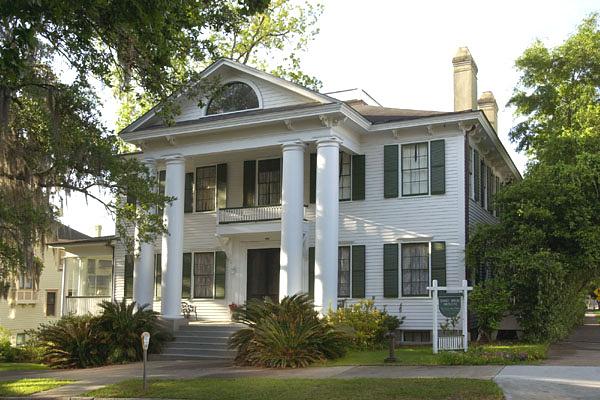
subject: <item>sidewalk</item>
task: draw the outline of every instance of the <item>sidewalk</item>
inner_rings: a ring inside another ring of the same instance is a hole
[[[327,378],[347,379],[358,378],[463,378],[490,380],[495,377],[503,367],[499,366],[350,366],[328,367],[314,367],[299,369],[265,369],[232,367],[223,362],[207,361],[155,361],[148,364],[148,375],[150,379],[186,379],[202,377],[222,378],[245,377],[294,378],[322,379]],[[0,380],[8,380],[22,378],[47,378],[70,379],[78,382],[33,395],[34,398],[61,398],[78,396],[86,392],[111,384],[128,379],[141,378],[142,367],[141,363],[131,364],[80,370],[26,371],[17,371],[0,373]]]

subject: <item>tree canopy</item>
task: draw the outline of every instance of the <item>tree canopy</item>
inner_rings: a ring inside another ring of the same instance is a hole
[[[203,63],[212,58],[216,48],[207,32],[232,32],[256,13],[264,11],[269,4],[269,0],[239,0],[227,2],[216,0],[99,1],[51,0],[46,1],[17,0],[0,2],[0,280],[3,295],[18,269],[36,278],[41,264],[33,255],[34,245],[42,243],[58,211],[50,200],[64,192],[75,191],[94,198],[94,188],[100,188],[112,195],[113,201],[99,200],[118,218],[117,230],[124,239],[129,226],[136,224],[144,241],[164,231],[162,219],[150,210],[171,200],[156,193],[147,169],[136,159],[120,155],[118,140],[100,123],[100,104],[94,88],[97,81],[110,86],[116,77],[126,91],[133,81],[154,102],[164,101],[169,94],[180,89],[183,83],[194,78],[195,70],[178,68],[176,62]],[[139,207],[124,201],[126,194],[137,200]]]
[[[540,41],[534,43],[515,63],[521,77],[510,101],[520,122],[510,131],[511,138],[520,150],[526,151],[531,159],[523,180],[512,184],[498,193],[495,203],[502,211],[499,225],[480,226],[471,237],[468,249],[469,265],[492,265],[495,277],[507,282],[515,301],[511,311],[516,314],[529,337],[538,340],[556,339],[565,336],[571,327],[578,322],[583,310],[582,296],[587,295],[589,282],[600,277],[600,33],[598,15],[593,15],[583,21],[575,33],[559,46],[548,48]]]

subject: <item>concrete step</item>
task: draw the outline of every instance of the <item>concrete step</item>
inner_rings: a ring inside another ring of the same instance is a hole
[[[176,355],[199,356],[203,356],[230,357],[230,358],[234,357],[236,353],[234,350],[224,349],[209,349],[187,348],[172,348],[168,347],[164,349],[162,354],[169,355]]]
[[[168,349],[179,349],[183,348],[204,349],[229,349],[228,343],[219,343],[203,342],[199,342],[181,341],[177,340],[169,343],[166,347]]]
[[[166,361],[189,360],[197,359],[200,360],[216,360],[229,361],[233,360],[234,356],[218,356],[210,355],[206,356],[200,355],[175,354],[167,354],[164,353],[160,354],[153,354],[148,356],[150,361]]]

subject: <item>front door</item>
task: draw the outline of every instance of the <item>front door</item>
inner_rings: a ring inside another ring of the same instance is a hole
[[[279,275],[280,263],[279,259],[280,253],[280,248],[272,248],[268,249],[249,249],[247,256],[247,299],[263,299],[269,296],[274,302],[278,302],[279,292]]]

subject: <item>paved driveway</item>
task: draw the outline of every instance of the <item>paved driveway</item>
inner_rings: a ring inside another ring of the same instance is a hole
[[[590,314],[586,318],[584,324],[580,327],[566,340],[551,346],[548,359],[543,366],[507,366],[496,376],[495,380],[503,390],[508,400],[542,400],[573,399],[600,400],[600,326],[596,317]]]

